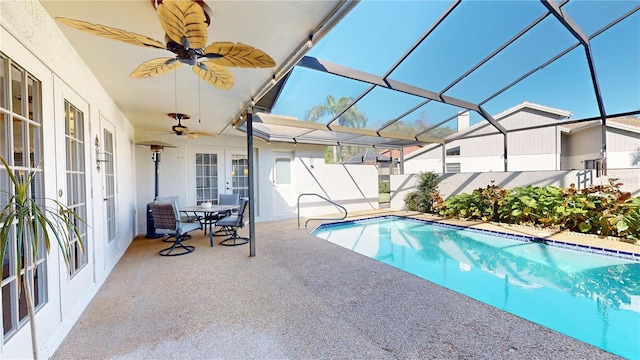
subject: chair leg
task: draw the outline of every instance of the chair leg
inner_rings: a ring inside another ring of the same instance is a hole
[[[178,256],[190,253],[196,250],[194,246],[185,245],[181,242],[185,237],[185,235],[179,235],[171,246],[167,248],[160,250],[159,253],[162,256]],[[183,251],[175,253],[173,251],[179,248]]]
[[[225,231],[231,232],[231,236],[226,239],[222,240],[220,243],[221,245],[230,246],[234,246],[241,245],[245,244],[249,242],[249,238],[244,237],[240,237],[237,233],[237,228],[226,227]],[[224,226],[223,229],[225,228]]]

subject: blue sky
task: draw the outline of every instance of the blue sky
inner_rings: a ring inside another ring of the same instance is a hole
[[[443,23],[396,69],[390,74],[389,78],[433,91],[439,92],[547,10],[539,1],[463,1]],[[327,35],[312,48],[307,55],[382,76],[388,71],[450,5],[449,1],[365,1],[359,4]],[[578,42],[554,17],[548,16],[530,31],[478,69],[447,91],[445,95],[472,102],[481,102],[529,71],[541,65]],[[579,47],[482,105],[491,114],[496,114],[525,100],[544,105],[571,111],[576,119],[598,116],[598,109],[583,46]],[[640,10],[590,41],[607,113],[612,114],[640,109]],[[272,113],[303,118],[306,110],[323,102],[327,95],[357,97],[367,88],[367,84],[296,67]],[[639,1],[611,1],[571,0],[563,9],[589,36],[621,15],[639,5]],[[425,99],[377,88],[358,102],[358,108],[368,116],[370,128],[397,117]],[[455,114],[462,109],[444,104],[432,103],[406,117],[408,123],[423,115],[428,123],[435,123]],[[472,124],[481,119],[472,112]]]

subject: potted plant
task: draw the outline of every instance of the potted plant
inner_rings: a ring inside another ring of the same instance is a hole
[[[56,240],[68,269],[70,269],[71,253],[70,236],[75,235],[79,240],[80,236],[77,222],[85,222],[77,214],[63,204],[54,199],[37,199],[31,197],[31,189],[34,178],[35,172],[24,172],[14,173],[4,158],[0,155],[0,160],[8,174],[13,190],[1,191],[0,206],[4,205],[0,211],[0,264],[4,264],[4,257],[7,247],[15,240],[16,261],[14,270],[17,275],[19,297],[25,294],[31,334],[33,358],[38,360],[34,313],[34,282],[36,268],[32,266],[37,257],[38,248],[44,245],[48,253],[52,236]],[[3,273],[0,269],[0,278]]]

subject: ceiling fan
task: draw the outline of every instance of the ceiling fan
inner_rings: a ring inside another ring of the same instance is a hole
[[[274,60],[263,51],[246,44],[229,42],[215,42],[205,47],[207,40],[207,27],[210,21],[209,14],[204,11],[209,7],[201,0],[156,0],[159,21],[165,33],[165,44],[146,36],[111,27],[57,16],[57,20],[71,27],[96,35],[136,45],[169,50],[176,56],[153,59],[145,62],[130,74],[130,78],[146,78],[164,74],[177,68],[182,64],[191,65],[195,73],[201,78],[217,88],[228,91],[234,84],[234,75],[225,67],[258,68],[268,68],[276,65]]]
[[[189,115],[181,113],[168,113],[167,116],[177,121],[179,123],[172,126],[170,131],[162,131],[162,133],[169,134],[174,134],[179,136],[183,136],[188,139],[194,139],[200,136],[205,136],[214,137],[215,135],[211,133],[207,132],[190,130],[188,127],[182,124],[182,120],[190,119]]]

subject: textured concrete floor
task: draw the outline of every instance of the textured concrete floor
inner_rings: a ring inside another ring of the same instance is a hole
[[[171,258],[158,256],[158,250],[168,245],[157,239],[136,238],[89,306],[54,355],[52,359],[431,359],[521,359],[542,358],[565,359],[604,359],[617,357],[599,349],[568,337],[310,235],[308,230],[296,230],[296,220],[256,224],[256,257],[249,257],[249,245],[235,247],[209,246],[207,238],[197,231],[188,243],[197,247],[190,255]]]

